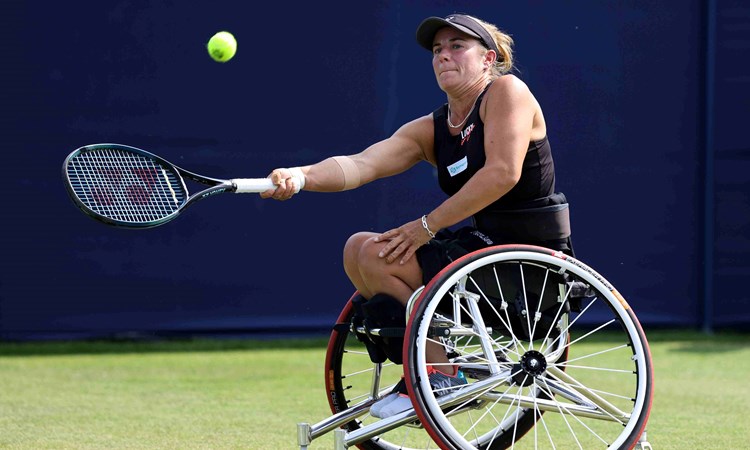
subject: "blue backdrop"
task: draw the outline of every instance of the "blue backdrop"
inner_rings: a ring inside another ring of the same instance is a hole
[[[750,68],[746,57],[750,44],[750,7],[738,0],[526,2],[466,1],[318,2],[293,6],[280,2],[134,0],[53,2],[36,0],[2,3],[2,170],[6,186],[0,274],[0,339],[41,339],[181,333],[282,333],[328,329],[352,291],[340,262],[346,237],[359,230],[389,230],[430,210],[444,199],[429,165],[343,194],[304,193],[287,202],[262,201],[256,196],[222,196],[200,203],[171,224],[147,231],[112,229],[85,217],[69,202],[61,180],[61,163],[69,152],[87,143],[116,142],[144,148],[194,172],[221,178],[266,176],[272,168],[312,163],[333,155],[357,152],[446,101],[433,78],[429,54],[414,43],[414,29],[424,17],[466,11],[498,24],[515,38],[520,77],[529,85],[544,109],[558,169],[558,187],[571,200],[576,255],[604,275],[625,295],[645,325],[721,326],[750,324],[750,302],[743,283],[750,275],[749,151],[742,134],[750,112]],[[204,44],[219,29],[233,32],[239,41],[238,55],[226,65],[212,62]]]

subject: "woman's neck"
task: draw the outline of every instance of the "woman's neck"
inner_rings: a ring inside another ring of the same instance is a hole
[[[474,108],[479,97],[489,83],[489,80],[484,80],[469,87],[462,92],[454,96],[450,94],[448,96],[448,119],[449,125],[453,128],[458,128],[462,126]]]

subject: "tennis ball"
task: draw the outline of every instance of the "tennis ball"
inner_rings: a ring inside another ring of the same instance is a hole
[[[237,43],[233,35],[226,31],[221,31],[212,36],[208,42],[207,49],[209,54],[215,61],[224,63],[233,58],[237,49]]]

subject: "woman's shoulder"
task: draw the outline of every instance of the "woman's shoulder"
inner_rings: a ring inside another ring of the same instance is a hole
[[[506,74],[494,80],[489,87],[482,101],[481,113],[486,114],[488,108],[498,111],[508,111],[520,106],[532,106],[535,102],[534,98],[526,84],[520,79],[514,75],[510,74]]]
[[[409,139],[419,144],[419,146],[423,148],[431,146],[433,141],[434,127],[434,122],[432,114],[430,113],[417,118],[401,126],[394,134],[395,137],[400,137]]]
[[[413,132],[422,133],[431,133],[434,127],[434,120],[433,113],[429,113],[408,122],[401,127],[401,129],[409,130]]]
[[[506,74],[494,79],[489,87],[488,92],[493,93],[500,93],[510,95],[529,95],[530,91],[525,82],[513,74]]]

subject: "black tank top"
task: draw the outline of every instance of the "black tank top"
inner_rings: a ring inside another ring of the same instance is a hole
[[[475,106],[459,135],[451,136],[446,121],[447,103],[433,112],[435,153],[437,165],[439,185],[444,192],[450,196],[454,195],[485,163],[486,159],[484,145],[484,124],[480,118],[479,107]],[[501,210],[524,209],[534,201],[552,195],[555,189],[554,165],[547,136],[541,140],[530,142],[523,164],[521,177],[516,185],[507,193],[480,212]],[[476,105],[480,105],[487,88],[476,101]]]

